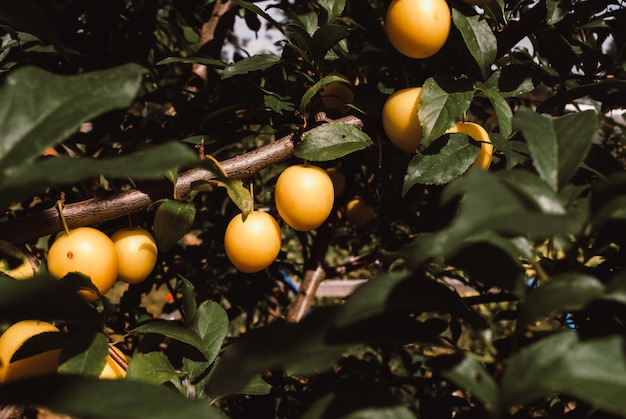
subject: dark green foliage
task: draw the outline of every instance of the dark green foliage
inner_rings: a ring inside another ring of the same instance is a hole
[[[86,303],[75,290],[92,286],[86,277],[74,273],[59,281],[46,274],[44,262],[35,277],[20,281],[0,275],[0,318],[2,327],[23,319],[53,320],[64,332],[38,336],[15,353],[18,359],[48,348],[62,347],[60,374],[1,386],[0,403],[39,406],[80,418],[267,418],[521,418],[534,417],[609,418],[626,416],[626,325],[626,186],[624,140],[626,10],[621,0],[494,1],[481,8],[449,0],[453,29],[440,52],[420,61],[395,52],[385,35],[384,16],[390,0],[292,2],[281,0],[264,3],[235,0],[221,15],[211,41],[203,43],[201,29],[222,2],[47,0],[0,3],[0,234],[26,219],[24,250],[33,262],[44,261],[53,236],[38,237],[41,226],[56,223],[59,213],[47,211],[61,196],[80,211],[134,189],[147,192],[151,203],[110,218],[105,204],[97,227],[108,233],[131,222],[153,231],[161,251],[156,268],[144,283],[119,286],[97,302]],[[223,245],[224,228],[235,214],[258,209],[277,216],[272,193],[277,177],[286,166],[304,161],[338,169],[347,182],[327,223],[314,233],[295,232],[280,221],[284,243],[276,262],[261,272],[243,275],[228,262]],[[418,115],[423,126],[423,139],[415,155],[396,149],[386,137],[379,117],[384,101],[395,89],[422,86]],[[367,279],[350,296],[316,298],[300,322],[287,322],[299,284],[317,268],[327,279]],[[459,119],[477,122],[489,132],[495,151],[489,172],[472,166],[480,145],[463,134],[445,134]],[[319,93],[331,83],[344,83],[355,95],[346,108],[363,125],[348,124],[324,105]],[[126,380],[97,381],[113,341],[130,359]],[[376,209],[371,221],[357,228],[346,221],[345,204],[357,195]],[[293,140],[293,152],[261,168],[246,152],[264,153],[289,134]],[[249,51],[239,31],[244,26],[257,33],[270,27],[278,42],[262,51]],[[174,187],[183,171],[209,169],[212,179],[194,179],[181,197]],[[217,161],[231,168],[239,163],[245,179],[229,178]]]

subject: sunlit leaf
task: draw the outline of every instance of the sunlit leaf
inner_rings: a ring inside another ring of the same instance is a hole
[[[148,353],[135,353],[128,365],[126,379],[130,380],[141,381],[155,385],[159,385],[182,376],[184,373],[175,370],[165,354],[158,352],[150,352]]]
[[[365,149],[373,143],[370,137],[365,133],[357,128],[350,125],[339,122],[330,122],[311,129],[295,147],[295,155],[303,159],[311,161],[324,161],[337,159],[353,152]]]
[[[229,324],[229,320],[225,311],[218,303],[211,301],[207,301],[199,306],[193,319],[189,326],[198,333],[203,342],[203,350],[208,362],[213,362],[220,351],[224,340],[228,331]]]
[[[420,96],[420,103],[418,109],[418,116],[423,128],[423,133],[420,145],[422,149],[427,148],[434,140],[443,135],[446,130],[450,128],[469,107],[475,91],[468,86],[465,90],[458,90],[458,87],[464,87],[464,82],[458,82],[461,86],[449,86],[457,89],[448,91],[441,87],[435,79],[429,78],[424,82]]]
[[[318,3],[327,13],[327,19],[329,23],[331,22],[342,13],[345,7],[346,1],[344,0],[319,0]]]
[[[457,9],[453,8],[452,13],[453,22],[460,32],[470,52],[476,61],[484,78],[487,78],[491,72],[491,67],[495,59],[497,50],[497,40],[490,26],[486,20],[477,15],[471,16],[467,16],[458,11]]]
[[[105,366],[108,354],[108,340],[105,334],[101,333],[95,333],[89,346],[79,353],[75,354],[68,359],[64,360],[59,367],[59,372],[67,374],[77,374],[98,377]]]

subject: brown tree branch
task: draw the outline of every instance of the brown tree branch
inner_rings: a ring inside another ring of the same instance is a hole
[[[215,58],[219,58],[228,30],[233,27],[236,9],[235,4],[228,0],[216,0],[210,18],[202,26],[200,30],[200,49],[205,53]],[[206,88],[208,79],[208,66],[196,63],[192,65],[191,76],[186,85],[185,90],[191,92],[203,91]]]
[[[175,196],[180,199],[185,199],[190,193],[195,182],[214,178],[214,174],[207,170],[195,168],[181,173],[174,188],[170,182],[166,180],[147,184],[140,189],[134,189],[113,195],[94,198],[79,202],[68,204],[64,207],[63,213],[70,229],[105,222],[146,210],[156,200]],[[285,160],[292,156],[294,152],[293,133],[274,142],[247,153],[225,160],[221,164],[227,175],[234,178],[243,179],[251,176],[263,169]],[[20,218],[0,223],[0,238],[16,244],[30,243],[40,237],[62,231],[63,227],[56,206]],[[363,124],[361,120],[353,115],[335,120],[362,129]]]

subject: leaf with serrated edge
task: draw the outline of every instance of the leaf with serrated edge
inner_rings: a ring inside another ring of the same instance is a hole
[[[246,74],[255,71],[267,69],[280,61],[280,57],[270,54],[258,54],[232,64],[227,65],[224,69],[222,79],[226,79],[237,75]]]
[[[295,155],[300,158],[310,161],[325,161],[337,159],[353,152],[365,149],[374,143],[367,134],[352,126],[338,122],[330,122],[310,130],[295,147]]]
[[[228,317],[225,311],[218,303],[211,301],[207,301],[198,307],[196,315],[189,326],[196,331],[204,342],[204,352],[208,362],[213,362],[217,356],[222,346],[224,340],[228,331],[229,321]]]
[[[429,78],[424,82],[420,95],[420,101],[418,109],[418,117],[423,128],[422,139],[421,138],[420,148],[425,149],[436,139],[445,133],[446,130],[453,126],[460,116],[469,109],[474,92],[473,90],[461,92],[455,92],[449,93],[442,88],[433,78]]]
[[[408,166],[404,180],[403,191],[403,196],[416,184],[430,184],[443,185],[467,171],[478,155],[480,149],[467,135],[456,133],[452,133],[446,140],[445,136],[430,145],[435,147],[439,141],[446,143],[442,147],[436,154],[427,154],[417,153],[412,159]]]
[[[151,352],[147,353],[135,353],[128,365],[126,378],[130,380],[141,381],[156,385],[160,385],[176,378],[181,377],[185,373],[176,371],[165,354],[158,352]]]
[[[478,16],[466,16],[456,9],[452,9],[452,15],[454,24],[459,30],[470,52],[476,61],[484,78],[488,77],[493,63],[496,57],[497,47],[497,40],[487,21]]]
[[[332,83],[349,83],[345,78],[335,75],[329,75],[324,77],[318,81],[306,91],[301,100],[299,107],[300,112],[304,114],[306,113],[306,109],[313,98],[319,92],[326,86]]]

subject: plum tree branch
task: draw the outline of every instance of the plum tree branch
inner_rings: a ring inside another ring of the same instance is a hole
[[[139,189],[133,189],[113,195],[93,198],[80,202],[67,204],[64,208],[63,213],[69,228],[74,228],[101,223],[146,210],[154,201],[175,196],[179,199],[185,199],[192,190],[193,184],[198,181],[209,180],[215,177],[213,173],[205,169],[195,168],[181,173],[175,186],[168,180],[158,181],[147,183]],[[293,133],[255,150],[220,162],[227,175],[234,178],[242,179],[250,177],[259,171],[289,158],[294,155]],[[15,244],[25,244],[44,236],[64,230],[56,206],[22,217],[0,223],[0,238]],[[356,116],[347,116],[335,121],[362,129],[364,123]]]

